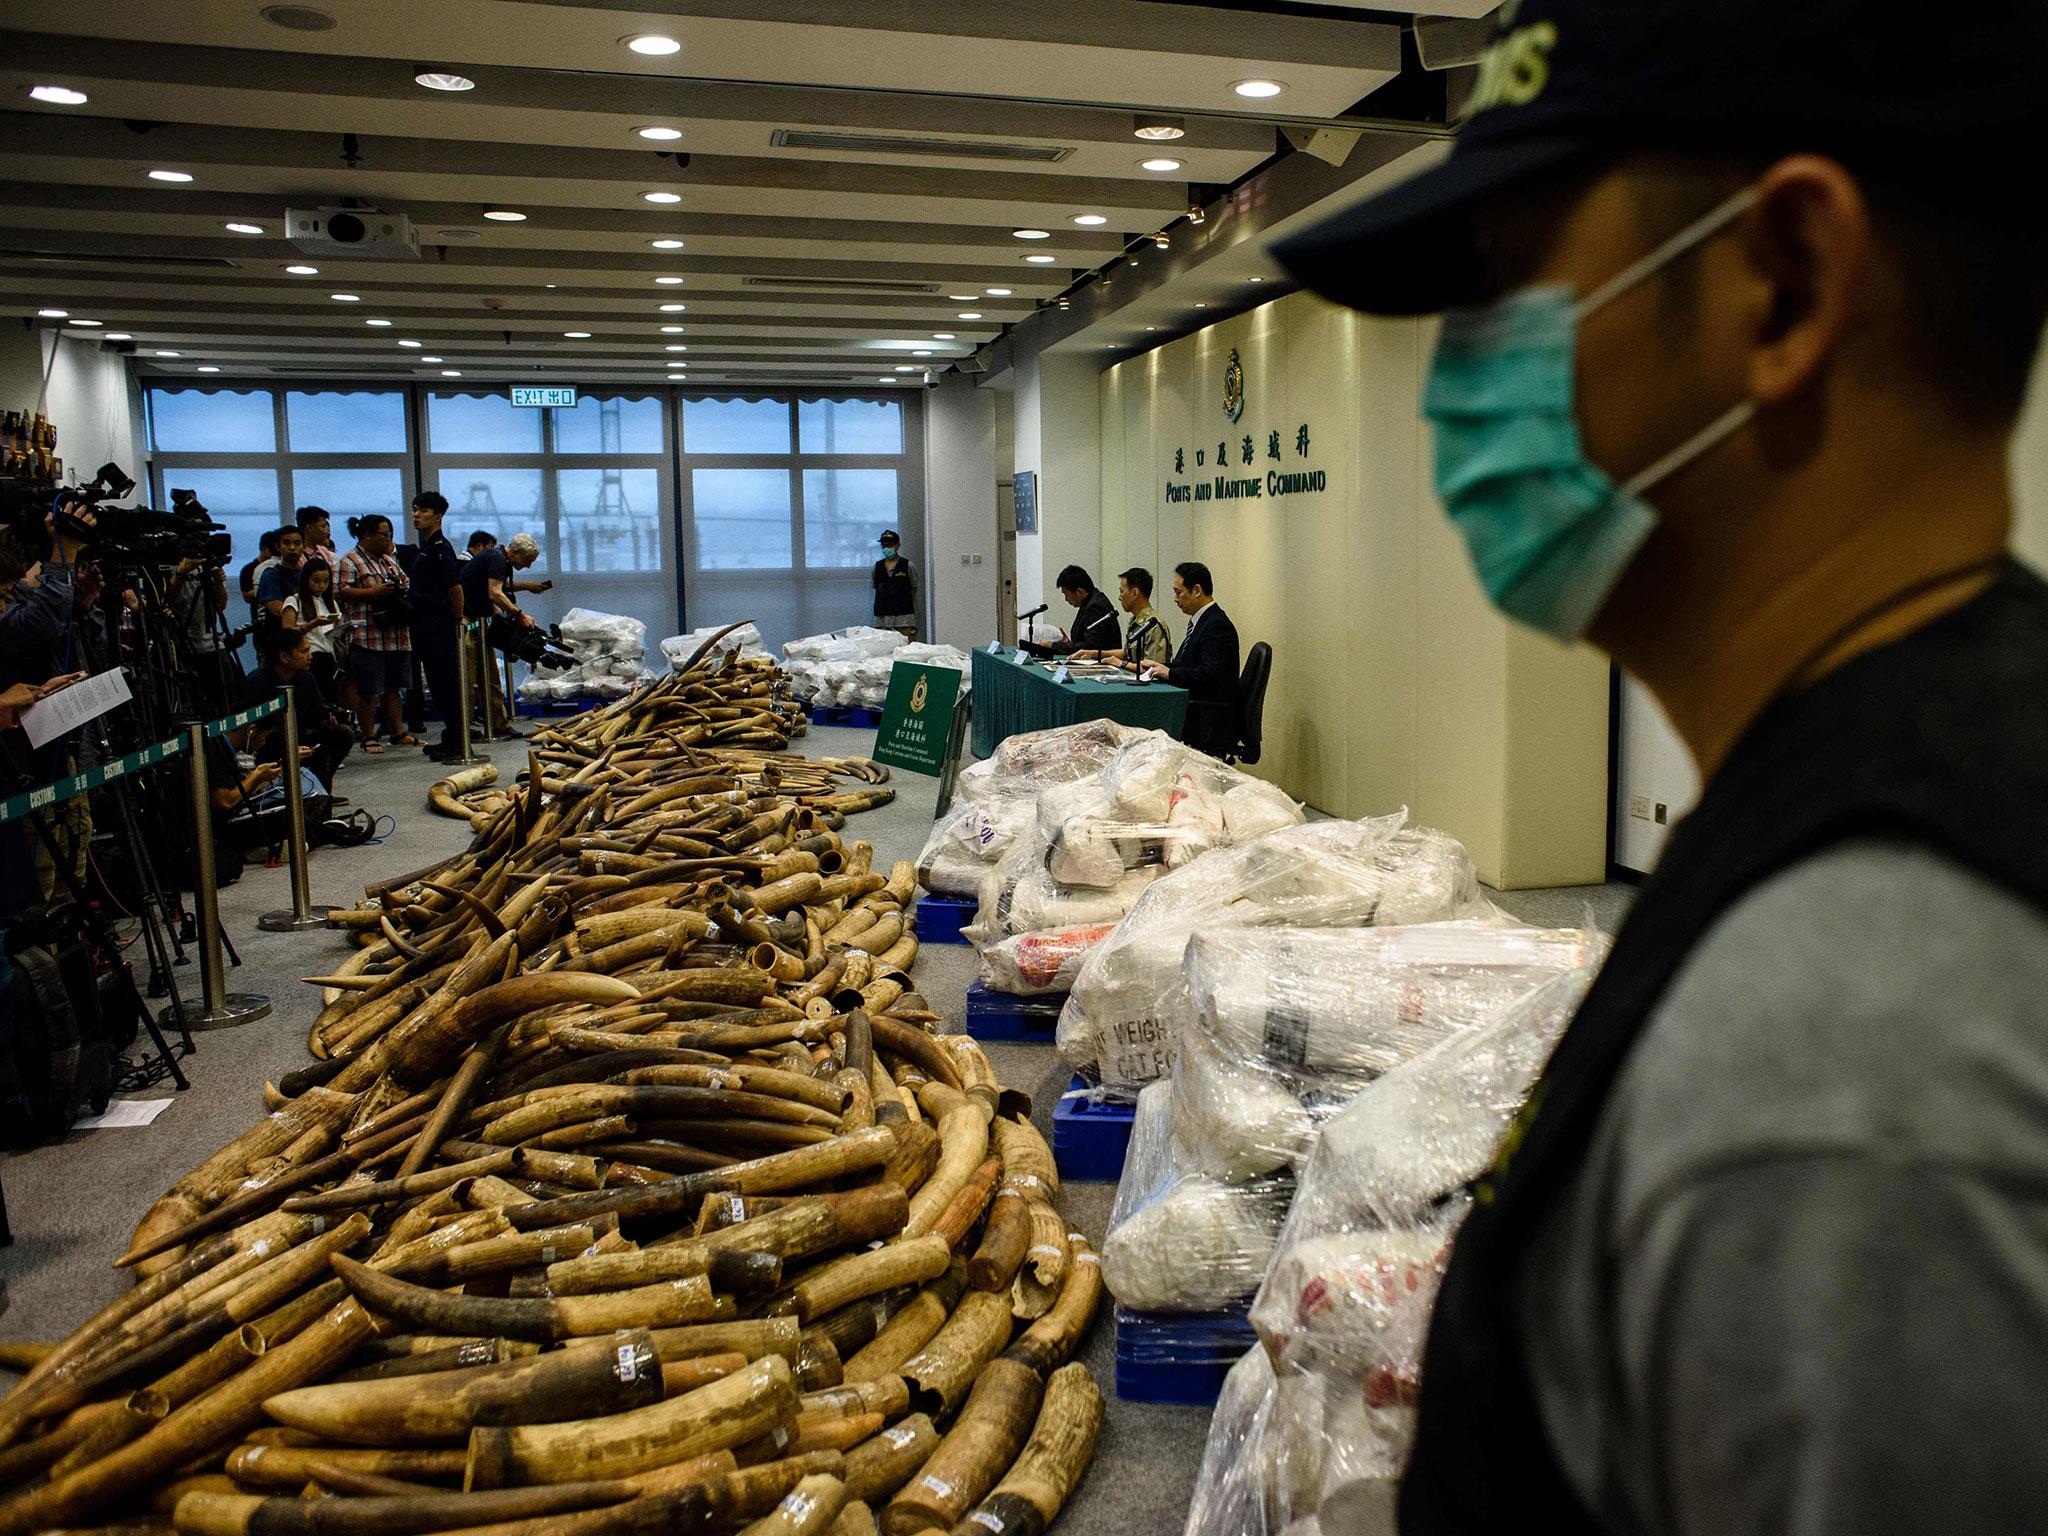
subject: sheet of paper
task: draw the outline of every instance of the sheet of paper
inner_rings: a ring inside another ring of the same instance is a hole
[[[125,673],[119,668],[112,669],[69,686],[22,711],[20,722],[33,748],[37,748],[128,701],[131,695]]]
[[[151,1099],[111,1099],[106,1111],[98,1115],[86,1117],[74,1122],[72,1129],[77,1130],[104,1128],[147,1126],[161,1116],[175,1101],[170,1097]]]

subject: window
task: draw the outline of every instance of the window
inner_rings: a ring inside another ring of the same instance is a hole
[[[394,391],[355,391],[291,392],[286,396],[289,445],[294,453],[403,453],[409,450],[404,396]]]
[[[435,394],[429,400],[430,451],[435,454],[460,453],[538,453],[542,451],[543,411],[512,407],[506,394]]]
[[[812,569],[869,569],[879,554],[879,535],[896,527],[900,514],[897,471],[892,468],[803,469],[805,564]]]
[[[692,455],[788,454],[790,447],[789,402],[781,399],[690,399],[683,401],[684,451]]]
[[[897,454],[902,450],[902,408],[900,400],[862,400],[826,399],[801,401],[799,407],[800,448],[804,454]]]
[[[554,451],[565,454],[658,454],[665,451],[664,402],[657,398],[611,399],[583,396],[573,409],[556,408],[548,410],[555,434]]]
[[[268,453],[277,448],[274,400],[270,392],[190,389],[152,389],[150,413],[153,445],[161,452]]]
[[[352,544],[347,534],[347,519],[374,511],[393,518],[395,524],[408,505],[402,469],[394,467],[373,469],[331,468],[294,470],[291,478],[290,501],[293,508],[304,505],[317,505],[329,511],[332,525],[331,533],[338,553]]]
[[[788,569],[792,562],[792,538],[789,497],[790,474],[787,469],[697,469],[692,472],[697,568],[705,571],[726,570]]]

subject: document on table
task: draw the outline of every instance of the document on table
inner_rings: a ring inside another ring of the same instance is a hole
[[[33,748],[40,748],[52,740],[130,700],[131,692],[124,672],[117,667],[71,685],[39,701],[22,712],[20,722]]]
[[[111,1100],[106,1111],[100,1114],[79,1119],[73,1123],[72,1130],[123,1127],[147,1126],[162,1115],[175,1101],[170,1096],[147,1100],[125,1099]]]

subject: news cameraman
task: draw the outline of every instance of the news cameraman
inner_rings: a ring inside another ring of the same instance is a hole
[[[537,621],[521,610],[514,595],[518,591],[544,592],[552,588],[552,581],[519,582],[512,573],[530,568],[538,559],[538,544],[532,535],[522,532],[500,547],[495,544],[475,550],[463,565],[461,577],[464,614],[487,621],[486,640],[493,649],[520,654],[511,628],[533,629]],[[487,730],[493,733],[508,729],[504,697],[494,668],[485,665],[479,695],[489,703],[485,713]]]
[[[241,678],[230,652],[221,643],[229,594],[223,565],[188,555],[180,559],[170,572],[169,597],[172,615],[191,668],[191,686],[198,711],[212,717],[226,712],[240,688]]]

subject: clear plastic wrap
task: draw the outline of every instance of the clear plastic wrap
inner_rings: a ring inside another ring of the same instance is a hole
[[[1113,923],[1024,932],[986,946],[982,951],[983,975],[992,990],[1024,996],[1066,992],[1088,951],[1111,931]]]
[[[794,693],[807,702],[825,706],[862,703],[864,667],[879,662],[880,687],[885,694],[890,658],[908,644],[900,632],[859,625],[841,631],[809,636],[788,642],[783,648],[784,665],[790,675]]]
[[[1187,942],[1197,928],[1275,926],[1322,927],[1394,926],[1491,915],[1463,847],[1444,833],[1406,828],[1404,814],[1362,821],[1324,821],[1267,833],[1242,846],[1218,851],[1156,882],[1082,967],[1060,1019],[1058,1042],[1063,1057],[1078,1069],[1096,1071],[1105,1083],[1135,1086],[1160,1078],[1171,1069],[1174,1043],[1194,1012],[1181,965]]]
[[[705,642],[712,640],[724,626],[702,628],[661,640],[659,648],[672,669],[681,669]],[[707,656],[719,657],[736,651],[745,658],[767,657],[759,629],[752,623],[746,623],[717,639]]]
[[[1255,1290],[1266,1269],[1293,1192],[1292,1180],[1267,1178],[1232,1184],[1195,1171],[1174,1138],[1173,1085],[1160,1081],[1138,1095],[1134,1126],[1102,1250],[1103,1280],[1118,1301],[1141,1310],[1157,1312],[1207,1312],[1240,1303]]]

